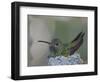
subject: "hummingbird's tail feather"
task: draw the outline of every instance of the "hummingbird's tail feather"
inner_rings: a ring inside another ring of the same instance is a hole
[[[81,39],[76,45],[70,48],[70,55],[74,54],[76,50],[77,51],[79,49],[83,42],[83,39]]]
[[[71,40],[71,43],[75,43],[79,41],[81,40],[79,39],[82,39],[84,37],[85,33],[81,32],[81,34],[80,32],[72,42]]]
[[[82,39],[84,37],[85,33],[83,33],[82,35]]]
[[[71,56],[75,51],[79,49],[83,42],[83,38],[85,34],[86,33],[80,33],[80,35],[78,35],[76,40],[74,39],[75,40],[71,42],[70,45],[69,52]]]
[[[72,39],[72,42],[76,41],[81,35],[82,33],[81,31],[76,37],[73,41]]]

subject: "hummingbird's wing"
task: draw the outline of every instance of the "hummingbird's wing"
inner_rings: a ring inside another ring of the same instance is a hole
[[[76,37],[76,38],[69,43],[68,46],[67,51],[68,49],[67,53],[68,51],[70,55],[74,54],[75,50],[76,52],[82,44],[83,42],[83,37],[85,33],[80,32]]]

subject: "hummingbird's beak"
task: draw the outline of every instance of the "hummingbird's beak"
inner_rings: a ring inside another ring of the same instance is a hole
[[[39,40],[38,42],[41,42],[46,43],[50,45],[51,43],[52,42],[44,41]]]

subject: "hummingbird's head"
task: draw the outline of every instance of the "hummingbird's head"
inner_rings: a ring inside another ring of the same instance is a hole
[[[57,39],[53,39],[51,42],[51,46],[55,48],[59,48],[61,45],[62,43],[59,39],[55,38]]]
[[[62,43],[59,39],[55,38],[56,39],[51,40],[51,42],[39,40],[38,42],[42,42],[48,44],[51,52],[57,52],[60,48],[62,44]]]

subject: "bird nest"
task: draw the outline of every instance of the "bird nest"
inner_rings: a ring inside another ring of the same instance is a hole
[[[80,54],[76,53],[75,53],[72,55],[67,57],[63,56],[59,56],[51,57],[53,56],[49,57],[48,65],[52,66],[59,65],[70,65],[83,64],[83,60],[81,59]]]

